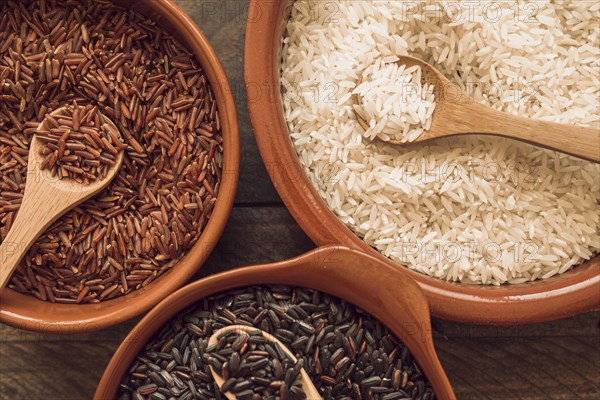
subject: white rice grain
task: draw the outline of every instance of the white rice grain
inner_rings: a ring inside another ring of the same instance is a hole
[[[411,55],[431,63],[475,100],[505,112],[549,121],[600,127],[600,78],[600,1],[533,1],[538,17],[526,20],[528,1],[501,1],[499,19],[483,18],[484,2],[474,8],[472,19],[467,5],[455,19],[425,11],[425,4],[443,12],[447,0],[415,1],[415,13],[407,13],[402,1],[334,0],[337,11],[331,19],[319,12],[320,0],[300,0],[295,3],[283,43],[282,84],[286,120],[301,163],[322,198],[347,227],[385,255],[417,271],[444,280],[475,284],[523,283],[564,273],[600,252],[600,168],[596,164],[515,141],[485,137],[438,140],[427,145],[392,146],[373,139],[373,131],[366,134],[355,119],[353,92],[372,93],[370,126],[384,132],[388,124],[400,126],[409,122],[391,118],[412,115],[410,122],[422,122],[430,113],[414,105],[399,112],[392,88],[382,95],[371,79],[356,88],[358,79],[370,70],[378,59],[393,62],[398,55]],[[402,138],[415,139],[412,129],[401,129]],[[389,118],[377,128],[382,112]],[[394,73],[379,67],[382,82],[386,80],[383,72]]]

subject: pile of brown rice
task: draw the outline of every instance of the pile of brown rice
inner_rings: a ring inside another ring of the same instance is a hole
[[[31,248],[13,276],[9,287],[44,300],[63,303],[86,303],[112,299],[143,287],[171,269],[196,242],[210,217],[217,198],[222,166],[222,141],[218,112],[214,96],[202,68],[188,49],[145,17],[105,0],[68,1],[10,1],[0,7],[0,242],[5,238],[19,209],[27,175],[27,158],[32,134],[40,121],[51,111],[75,101],[82,106],[93,105],[116,124],[125,147],[122,168],[107,189],[62,217],[47,230]]]

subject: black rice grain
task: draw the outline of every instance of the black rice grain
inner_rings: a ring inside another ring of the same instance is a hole
[[[297,371],[300,366],[306,371],[324,399],[392,400],[405,399],[434,400],[435,396],[430,385],[406,347],[383,325],[365,312],[342,300],[314,290],[281,286],[252,286],[218,294],[202,300],[170,321],[144,348],[130,367],[120,386],[119,400],[152,398],[144,394],[153,383],[166,390],[172,387],[178,388],[180,399],[224,399],[224,392],[231,390],[243,399],[297,399],[305,395],[298,381]],[[290,331],[296,338],[305,337],[314,344],[308,348],[301,346],[289,348],[300,362],[297,366],[290,362],[280,349],[256,339],[263,336],[231,333],[223,336],[216,345],[208,346],[208,339],[219,329],[232,324],[242,324],[266,331],[281,341],[290,339]],[[169,360],[159,354],[164,351],[173,354],[189,352],[191,356],[184,362],[178,363],[169,371]],[[219,389],[212,378],[210,365],[227,380],[224,388]],[[168,376],[179,377],[179,382],[168,383]],[[155,377],[159,368],[164,376],[161,381]],[[354,342],[354,346],[344,347],[345,339]]]

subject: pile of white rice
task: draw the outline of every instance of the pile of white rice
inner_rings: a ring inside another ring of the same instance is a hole
[[[421,85],[422,70],[419,66],[406,67],[406,65],[397,65],[398,57],[392,56],[379,59],[364,71],[361,82],[353,92],[360,100],[354,106],[356,112],[370,127],[363,132],[366,138],[372,140],[377,137],[386,142],[392,140],[404,143],[413,142],[425,131],[430,129],[435,108],[435,101],[434,86],[429,84]]]
[[[350,229],[383,254],[422,273],[445,280],[484,284],[521,283],[561,274],[600,251],[599,219],[600,171],[598,165],[558,153],[499,138],[474,137],[440,140],[428,145],[394,146],[365,138],[354,114],[352,94],[360,75],[379,58],[409,54],[438,66],[447,77],[472,94],[473,98],[501,110],[548,121],[599,126],[600,71],[600,1],[522,1],[480,2],[479,6],[451,1],[338,1],[300,0],[295,3],[283,45],[282,80],[285,114],[292,139],[305,170],[326,203]]]

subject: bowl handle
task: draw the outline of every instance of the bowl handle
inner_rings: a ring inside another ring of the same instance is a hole
[[[267,283],[275,283],[285,277],[286,281],[325,292],[343,299],[362,309],[381,321],[410,348],[411,352],[433,386],[437,397],[450,400],[456,398],[435,352],[432,336],[429,309],[426,298],[416,282],[392,266],[360,251],[340,246],[324,246],[287,261],[268,265],[270,271]]]

